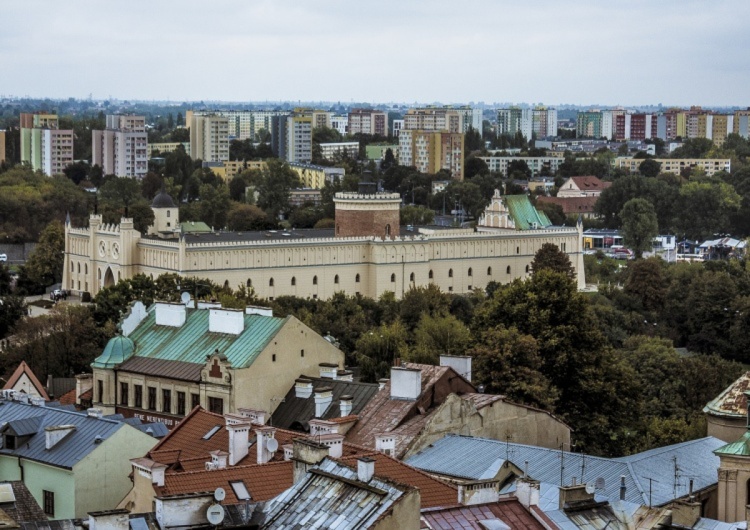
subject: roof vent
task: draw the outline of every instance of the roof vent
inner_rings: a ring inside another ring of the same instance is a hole
[[[101,409],[95,408],[89,408],[88,410],[87,408],[87,413],[88,417],[96,418],[98,419],[102,419],[103,417],[103,413]]]
[[[101,435],[97,435],[94,440],[94,443],[97,444],[101,444],[104,440],[102,436]]]

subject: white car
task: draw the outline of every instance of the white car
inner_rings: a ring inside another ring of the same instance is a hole
[[[7,254],[3,253],[4,254],[0,254],[0,262],[7,262]]]

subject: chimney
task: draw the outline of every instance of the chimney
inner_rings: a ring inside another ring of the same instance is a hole
[[[179,303],[157,302],[155,305],[155,321],[156,325],[160,325],[174,327],[180,327],[185,324],[186,318],[186,308],[183,304]]]
[[[393,456],[395,452],[395,438],[389,433],[385,433],[376,436],[376,451],[381,452],[389,456]]]
[[[516,481],[516,492],[515,494],[521,504],[528,509],[532,506],[536,506],[539,504],[540,492],[540,482],[526,477]]]
[[[319,374],[320,378],[325,378],[336,379],[338,371],[338,365],[334,363],[319,363]]]
[[[56,426],[45,427],[45,448],[48,450],[52,448],[65,437],[76,430],[76,425],[60,425]]]
[[[292,459],[294,463],[293,472],[293,480],[295,484],[302,480],[309,469],[318,464],[329,455],[329,448],[312,440],[301,438],[293,440]]]
[[[103,413],[101,409],[97,408],[89,408],[88,410],[87,408],[87,413],[88,417],[96,418],[98,419],[102,419],[103,417]]]
[[[232,309],[213,308],[209,310],[209,332],[221,333],[235,335],[240,335],[244,329],[244,311]]]
[[[337,372],[336,379],[340,381],[348,382],[352,382],[353,380],[353,372],[349,370],[338,370]]]
[[[211,455],[211,462],[213,469],[219,470],[220,469],[225,469],[227,466],[227,457],[230,455],[226,451],[216,450],[208,453]]]
[[[626,490],[625,479],[626,479],[625,475],[621,475],[620,488],[620,500],[624,502],[626,494]]]
[[[313,390],[313,385],[311,380],[303,378],[299,378],[295,380],[295,397],[302,399],[307,399],[311,397]]]
[[[262,425],[266,424],[267,415],[266,411],[252,409],[242,408],[238,408],[237,410],[241,416],[248,419],[252,423]]]
[[[396,367],[391,367],[391,399],[400,400],[416,401],[421,392],[421,370],[415,369]]]
[[[257,315],[269,317],[273,317],[273,312],[271,308],[264,307],[258,306],[247,306],[245,309],[245,315]]]
[[[693,528],[693,527],[701,516],[701,503],[687,500],[680,500],[682,501],[677,501],[671,505],[672,515],[672,525],[678,525],[687,528]]]
[[[499,482],[496,480],[488,480],[486,481],[478,481],[470,483],[459,484],[458,489],[458,503],[464,505],[470,505],[492,503],[498,502],[499,498]]]
[[[244,458],[248,455],[249,437],[249,433],[251,426],[249,423],[234,422],[226,425],[229,440],[228,442],[229,458],[228,463],[232,466],[236,465]],[[227,422],[232,421],[227,418]]]
[[[157,486],[164,486],[165,480],[165,472],[168,466],[154,462],[154,461],[147,458],[138,458],[129,460],[133,468],[133,474],[138,474],[147,478],[150,478],[152,483]]]
[[[340,414],[342,418],[351,414],[353,406],[353,396],[349,395],[342,395],[340,398]]]
[[[382,390],[386,385],[389,381],[389,379],[387,378],[380,378],[378,382],[379,386],[379,390]]]
[[[440,355],[440,366],[446,366],[451,368],[470,382],[472,381],[472,358],[469,356]]]
[[[316,438],[320,444],[328,447],[328,456],[335,458],[341,458],[343,454],[343,445],[344,435],[333,433],[322,435]]]
[[[255,430],[256,434],[257,458],[257,463],[260,464],[268,463],[273,458],[275,451],[271,451],[269,448],[269,441],[274,440],[270,443],[271,449],[275,443],[278,449],[278,443],[275,439],[275,435],[276,429],[272,427],[262,427]]]
[[[84,374],[80,374],[75,376],[76,382],[76,404],[79,405],[81,404],[80,400],[80,396],[85,392],[93,387],[93,374],[86,373]]]
[[[45,399],[39,396],[30,396],[30,402],[32,406],[43,407],[45,404]]]
[[[360,482],[368,483],[373,478],[375,469],[375,460],[371,459],[367,457],[362,457],[357,459],[357,477]]]
[[[129,527],[129,511],[125,509],[115,509],[88,513],[88,526],[89,530],[118,530]]]
[[[325,413],[330,406],[332,402],[333,393],[331,387],[321,387],[316,390],[314,398],[315,400],[315,418],[321,418]]]
[[[559,509],[564,509],[569,507],[572,505],[593,500],[595,494],[586,492],[586,484],[577,484],[572,486],[561,487],[559,490]]]

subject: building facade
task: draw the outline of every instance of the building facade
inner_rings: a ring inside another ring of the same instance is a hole
[[[388,136],[388,117],[387,113],[370,109],[353,109],[348,116],[348,135],[362,134]]]
[[[661,164],[661,171],[671,173],[678,175],[684,170],[689,170],[696,167],[704,170],[707,176],[711,176],[720,171],[731,172],[731,159],[652,159]],[[626,157],[618,157],[612,161],[613,167],[624,169],[632,173],[638,173],[640,165],[644,159],[637,159]]]
[[[129,115],[107,115],[106,120],[106,130],[92,130],[92,165],[99,165],[105,174],[113,174],[119,177],[128,177],[143,178],[148,170],[148,144],[145,126],[145,117]]]
[[[321,189],[325,186],[326,182],[333,184],[338,183],[342,180],[345,175],[345,168],[340,168],[299,163],[290,163],[289,166],[298,176],[304,188]]]
[[[488,156],[484,157],[478,157],[486,163],[490,171],[500,173],[507,178],[508,174],[508,168],[513,161],[522,161],[526,163],[531,173],[532,178],[540,176],[543,172],[549,175],[555,175],[559,169],[560,165],[564,163],[564,158],[547,156],[543,157]]]
[[[423,173],[436,173],[441,170],[448,170],[455,180],[464,180],[464,134],[441,131],[404,129],[399,134],[399,164],[406,166],[413,166]]]
[[[36,171],[41,171],[49,176],[62,174],[65,167],[73,163],[73,148],[74,138],[73,131],[59,129],[59,123],[57,115],[49,114],[40,114],[20,113],[20,122],[21,163],[27,163]]]
[[[338,156],[345,156],[353,159],[357,159],[359,155],[359,142],[343,142],[321,143],[319,144],[322,157],[327,160],[333,160]]]
[[[199,159],[205,162],[223,162],[229,160],[229,118],[217,115],[196,115],[194,114],[191,119],[190,126],[190,154],[193,159]]]

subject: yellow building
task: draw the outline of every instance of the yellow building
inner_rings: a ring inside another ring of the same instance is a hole
[[[5,130],[0,130],[0,164],[2,164],[6,159],[6,134]]]
[[[289,166],[298,176],[304,188],[322,189],[326,182],[334,183],[339,182],[345,177],[345,168],[340,168],[314,165],[312,164],[290,163]]]
[[[147,147],[147,151],[149,158],[153,157],[154,153],[158,153],[163,156],[163,155],[171,153],[177,150],[181,146],[183,147],[186,153],[190,156],[190,142],[163,142],[161,143],[149,143]]]
[[[461,133],[404,129],[399,136],[399,164],[407,166],[415,166],[419,172],[434,174],[441,170],[448,170],[455,180],[464,180],[464,139],[465,135]]]

